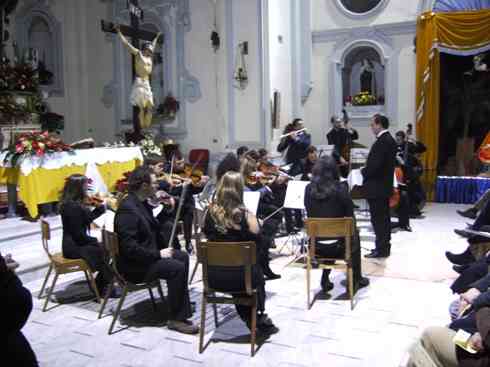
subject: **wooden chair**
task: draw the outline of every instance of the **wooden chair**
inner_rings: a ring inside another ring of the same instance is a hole
[[[318,262],[320,269],[345,269],[347,274],[347,288],[352,310],[354,306],[353,302],[354,294],[353,274],[352,265],[352,255],[351,238],[354,234],[354,222],[352,217],[345,218],[307,218],[305,224],[307,233],[310,238],[310,242],[307,253],[307,264],[306,268],[307,274],[306,278],[307,288],[307,308],[310,309],[312,305],[310,302],[310,294],[312,261]],[[320,237],[329,239],[344,237],[345,245],[345,254],[344,259],[319,257],[315,255],[316,239]]]
[[[52,254],[49,249],[49,242],[51,238],[50,233],[50,226],[48,222],[41,219],[42,245],[50,261],[49,268],[38,297],[40,300],[45,289],[49,277],[53,269],[55,271],[55,275],[51,287],[49,288],[43,308],[45,312],[59,275],[76,272],[84,272],[86,278],[89,286],[94,290],[97,300],[97,302],[100,302],[100,295],[96,286],[92,271],[84,259],[70,259],[64,258],[61,252]]]
[[[165,298],[161,286],[159,278],[151,282],[133,283],[125,279],[119,272],[117,268],[116,261],[119,254],[119,243],[117,234],[103,229],[102,232],[102,238],[105,247],[110,256],[113,271],[115,275],[115,279],[111,282],[106,293],[101,307],[99,313],[98,318],[101,318],[109,297],[113,289],[115,280],[122,286],[122,294],[120,298],[109,329],[107,334],[111,335],[116,322],[119,317],[125,299],[128,293],[148,289],[152,303],[153,309],[156,312],[156,305],[152,289],[156,287],[163,302],[165,302]]]
[[[257,292],[252,286],[252,266],[256,264],[256,246],[254,242],[199,242],[197,250],[198,261],[202,264],[203,274],[203,292],[201,314],[201,320],[199,342],[199,353],[203,352],[204,348],[203,341],[204,343],[206,311],[206,306],[208,302],[213,305],[215,325],[218,326],[216,304],[238,304],[251,306],[251,356],[255,355],[256,333]],[[233,295],[237,293],[217,291],[209,287],[208,276],[208,266],[244,267],[245,275],[245,291],[240,293],[240,297],[227,297],[226,294]],[[216,296],[216,292],[223,294],[223,296]]]

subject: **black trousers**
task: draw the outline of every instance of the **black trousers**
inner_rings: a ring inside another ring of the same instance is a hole
[[[380,252],[384,254],[389,254],[391,247],[390,241],[391,239],[391,226],[390,217],[389,198],[369,198],[367,199],[369,206],[371,221],[375,234],[376,238],[375,244],[376,246],[376,251]]]
[[[401,227],[406,227],[410,225],[410,219],[409,221],[410,211],[410,204],[408,192],[405,190],[400,190],[400,198],[399,205],[397,209],[398,219],[398,225]]]
[[[1,297],[2,301],[0,307],[0,341],[3,352],[2,359],[6,361],[11,361],[7,364],[14,366],[33,367],[38,365],[36,357],[29,343],[21,331],[27,320],[32,310],[32,297],[30,292],[25,288],[17,277],[13,277],[1,290]]]
[[[174,222],[174,219],[170,218],[165,221],[166,222],[161,223],[161,234],[163,238],[163,243],[158,245],[160,245],[159,250],[160,248],[160,250],[167,247],[171,247],[177,250],[181,250],[181,246],[178,239],[177,232],[175,233],[173,241],[171,246],[169,243],[172,230]]]
[[[217,291],[228,292],[237,292],[232,296],[236,297],[240,297],[245,289],[244,270],[238,268],[216,267],[208,267],[208,274],[209,284],[211,288]],[[257,312],[265,312],[265,298],[266,298],[264,277],[260,266],[254,266],[252,269],[252,287],[257,288]],[[244,305],[235,305],[238,314],[245,323],[250,324],[251,320],[251,307]]]
[[[64,252],[63,256],[69,259],[76,259],[81,258],[86,261],[92,271],[98,271],[99,273],[96,279],[96,283],[99,291],[103,291],[106,286],[113,279],[113,272],[109,265],[107,256],[102,244],[89,244],[82,246],[72,247],[70,252]]]
[[[182,321],[191,317],[192,313],[189,296],[188,286],[189,260],[188,254],[179,250],[174,250],[172,257],[158,260],[150,266],[144,280],[148,282],[158,279],[163,279],[167,281],[169,314],[169,319],[174,320]]]

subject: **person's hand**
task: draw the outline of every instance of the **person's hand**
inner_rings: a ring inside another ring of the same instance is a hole
[[[165,248],[160,251],[160,254],[161,258],[171,258],[173,254],[173,248]]]
[[[475,332],[470,338],[468,342],[468,343],[474,350],[479,351],[483,350],[484,348],[482,338],[479,332]]]
[[[277,175],[276,182],[279,186],[280,185],[284,184],[288,179],[288,177],[286,176],[279,175],[278,177]]]
[[[458,308],[458,317],[460,317],[464,314],[463,313],[470,304],[466,300],[462,299],[460,299],[460,302]]]
[[[114,24],[114,29],[117,33],[121,33],[120,26],[119,24]]]
[[[470,304],[474,303],[473,302],[481,293],[478,289],[474,288],[470,288],[469,290],[462,294],[461,295],[461,299]]]
[[[348,163],[341,155],[340,157],[340,164],[343,165],[347,165]]]

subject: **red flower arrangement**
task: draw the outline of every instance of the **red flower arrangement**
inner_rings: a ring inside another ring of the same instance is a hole
[[[9,148],[5,149],[7,153],[4,159],[5,163],[10,161],[11,165],[15,166],[19,161],[19,159],[34,155],[40,157],[50,153],[66,151],[70,152],[74,150],[68,145],[62,142],[60,138],[50,134],[47,132],[32,132],[20,135],[14,143]]]

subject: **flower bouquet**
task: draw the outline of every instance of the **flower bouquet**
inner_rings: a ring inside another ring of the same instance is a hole
[[[359,94],[355,95],[352,99],[352,104],[355,106],[359,106],[374,105],[378,102],[377,101],[376,97],[372,95],[368,92],[360,92]]]
[[[170,119],[174,119],[180,107],[180,103],[169,93],[163,102],[158,106],[157,110],[157,114],[163,117],[164,118]]]
[[[14,143],[8,148],[4,149],[7,153],[4,159],[4,163],[10,162],[11,166],[15,166],[21,162],[20,161],[26,157],[33,156],[42,157],[50,153],[66,151],[70,152],[74,150],[68,145],[62,142],[60,138],[50,134],[47,132],[32,132],[20,135]]]
[[[147,157],[151,155],[155,155],[160,156],[162,153],[160,148],[155,144],[153,136],[150,134],[145,134],[144,137],[138,144],[141,148],[144,156]]]

